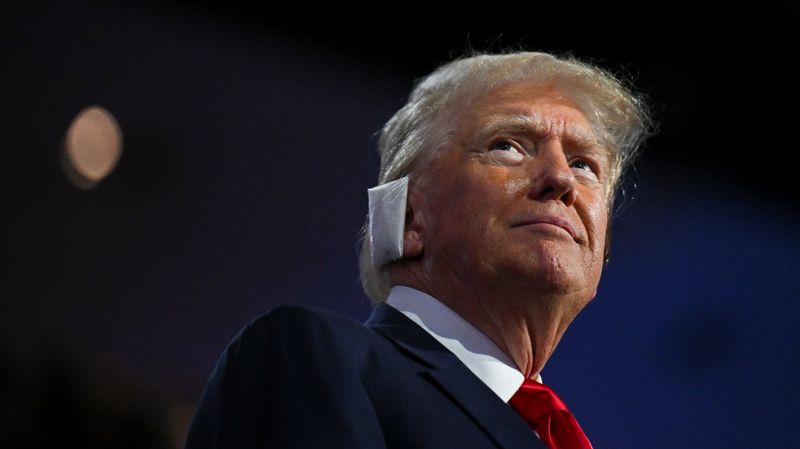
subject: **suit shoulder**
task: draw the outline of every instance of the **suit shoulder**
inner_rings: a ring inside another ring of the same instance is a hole
[[[322,346],[330,351],[353,344],[362,346],[372,340],[378,340],[377,334],[363,324],[347,316],[322,309],[301,305],[280,305],[253,320],[241,330],[234,341],[243,344],[254,343],[259,345],[270,344],[289,345],[307,350]]]
[[[347,316],[330,311],[314,307],[302,305],[281,305],[274,308],[250,322],[247,327],[259,328],[264,327],[290,325],[296,328],[323,328],[351,330],[365,330],[363,324]]]

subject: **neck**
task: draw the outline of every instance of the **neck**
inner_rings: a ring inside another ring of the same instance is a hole
[[[470,323],[490,339],[513,360],[520,372],[527,378],[536,378],[554,351],[567,328],[580,310],[581,301],[569,294],[540,291],[528,287],[515,290],[508,288],[508,281],[498,282],[496,286],[483,284],[479,285],[467,282],[431,282],[414,271],[399,267],[391,273],[395,285],[405,285],[424,292],[436,298]]]

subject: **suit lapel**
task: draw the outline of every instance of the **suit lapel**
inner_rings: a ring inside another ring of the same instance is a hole
[[[454,355],[424,330],[396,309],[384,304],[378,304],[366,324],[392,340],[404,351],[427,367],[423,375],[428,381],[438,385],[448,393],[452,399],[456,403],[503,449],[547,449],[545,445],[538,439],[514,410],[503,402]]]

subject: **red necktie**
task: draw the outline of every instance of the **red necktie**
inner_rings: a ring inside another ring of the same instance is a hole
[[[547,386],[527,378],[511,399],[509,403],[539,435],[541,440],[551,449],[592,449],[591,444],[574,417],[560,398]]]

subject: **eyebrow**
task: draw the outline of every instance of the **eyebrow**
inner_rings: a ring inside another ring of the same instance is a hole
[[[529,114],[496,114],[489,117],[481,128],[476,137],[475,143],[482,142],[494,135],[501,133],[522,134],[535,134],[541,136],[546,134],[546,128],[543,120],[539,114],[527,115]],[[607,148],[595,134],[593,131],[587,132],[586,127],[575,126],[571,126],[566,130],[566,135],[569,142],[572,142],[582,147],[604,152],[608,152]]]

